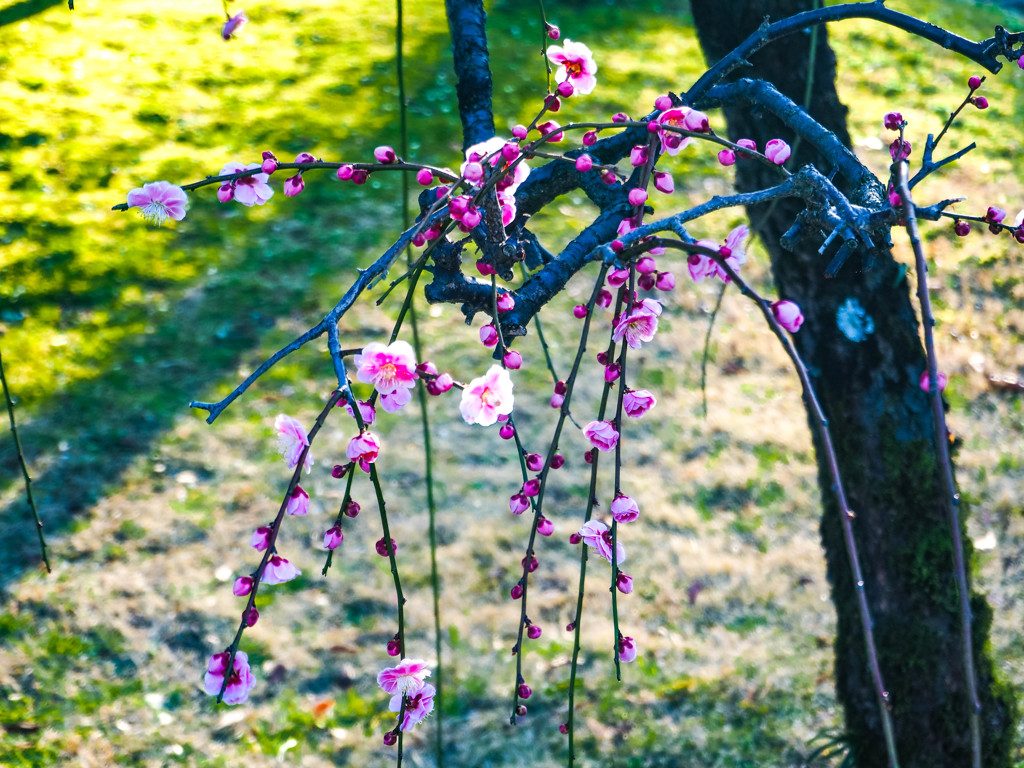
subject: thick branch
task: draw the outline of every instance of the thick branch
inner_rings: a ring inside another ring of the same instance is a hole
[[[463,149],[495,136],[492,101],[492,83],[486,35],[486,15],[481,0],[446,0],[446,9],[453,46],[453,63],[458,80],[457,93],[460,115],[463,127]]]

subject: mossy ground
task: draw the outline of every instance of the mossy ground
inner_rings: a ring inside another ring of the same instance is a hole
[[[0,339],[56,567],[48,578],[32,568],[34,540],[11,447],[1,445],[6,611],[0,618],[0,762],[12,765],[273,765],[365,765],[388,760],[378,738],[390,717],[373,679],[394,626],[390,575],[372,548],[380,533],[367,484],[356,485],[365,512],[351,524],[329,579],[321,579],[320,537],[342,494],[328,471],[350,435],[334,420],[316,445],[310,517],[287,520],[281,547],[304,572],[301,581],[262,592],[260,622],[243,641],[260,681],[249,705],[219,709],[198,688],[205,659],[229,642],[240,607],[229,581],[255,564],[248,533],[272,515],[287,480],[270,436],[273,417],[284,410],[310,423],[333,375],[321,344],[290,356],[210,428],[184,403],[221,397],[262,359],[317,320],[394,235],[398,206],[393,177],[357,188],[310,175],[304,195],[255,209],[218,205],[210,189],[193,194],[187,220],[159,231],[109,208],[145,180],[191,181],[264,150],[361,160],[376,143],[397,143],[391,7],[337,0],[246,7],[252,23],[229,45],[218,38],[217,4],[192,0],[174,3],[61,4],[0,30]],[[621,620],[643,651],[618,685],[611,672],[606,570],[592,562],[585,622],[578,754],[614,766],[799,764],[815,735],[839,723],[830,675],[834,622],[818,537],[816,473],[796,384],[751,305],[730,292],[717,321],[708,378],[709,416],[701,417],[700,349],[716,289],[681,282],[668,302],[658,340],[640,353],[637,382],[659,394],[658,416],[628,427],[628,481],[644,512],[625,540],[637,591],[620,603]],[[431,403],[437,461],[448,749],[453,765],[547,765],[562,762],[569,616],[579,560],[566,538],[577,525],[585,489],[579,434],[562,441],[568,460],[547,501],[557,535],[543,542],[531,616],[545,628],[525,658],[531,713],[515,731],[506,725],[514,672],[509,653],[516,616],[506,596],[524,546],[525,524],[509,518],[504,500],[518,487],[516,461],[494,432],[465,427],[450,396]],[[959,480],[975,511],[968,527],[980,546],[978,582],[994,606],[993,656],[1003,677],[1022,686],[1022,395],[988,377],[1024,378],[1022,251],[1006,237],[955,238],[948,224],[927,229],[952,427],[961,440]],[[854,143],[877,172],[888,162],[880,115],[899,108],[918,147],[958,102],[973,68],[867,21],[832,26]],[[570,100],[563,112],[576,120],[645,111],[658,93],[691,83],[703,67],[683,2],[549,8],[567,36],[590,43],[600,61],[600,87],[591,100]],[[1013,165],[1021,147],[1020,71],[1011,66],[984,86],[993,107],[967,113],[949,148],[977,140],[980,149],[921,188],[921,197],[969,196],[963,211],[1024,207]],[[430,656],[433,648],[420,445],[413,408],[381,419],[389,511],[401,549],[411,655]],[[460,144],[442,5],[406,4],[412,156],[456,164]],[[502,1],[490,11],[499,130],[532,116],[543,77],[534,8]],[[467,379],[485,366],[474,336],[451,307],[420,308],[425,346],[439,366]],[[517,413],[528,446],[538,451],[549,432],[541,352],[534,333],[520,347],[528,365],[517,378]],[[1022,25],[986,4],[927,2],[909,9],[971,38]],[[697,150],[675,161],[678,206],[726,188],[711,151]],[[566,371],[574,349],[567,310],[590,290],[582,275],[545,316],[558,371]],[[536,223],[551,248],[564,241],[589,213],[581,198],[569,196]],[[391,327],[394,306],[365,306],[343,326],[352,347],[381,338]],[[431,764],[430,726],[409,739],[412,764]],[[722,237],[739,218],[733,211],[693,228],[699,236]],[[769,287],[765,260],[755,249],[747,269],[757,285]]]

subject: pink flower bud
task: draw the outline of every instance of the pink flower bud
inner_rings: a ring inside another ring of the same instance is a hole
[[[342,164],[337,171],[337,178],[343,181],[351,179],[353,175],[354,171],[353,167],[348,164]]]
[[[351,518],[357,517],[361,510],[360,504],[354,500],[350,499],[346,505],[344,511],[345,515]]]
[[[558,728],[560,733],[564,734],[568,734],[569,729],[568,727],[568,723],[564,722],[559,724]],[[568,630],[571,631],[573,630]]]
[[[517,350],[508,350],[505,354],[503,360],[506,368],[514,370],[520,369],[522,364],[522,356]]]
[[[518,492],[509,498],[510,511],[515,515],[519,515],[526,511],[530,508],[530,504],[526,496],[522,492]]]
[[[388,641],[386,648],[388,655],[393,657],[399,655],[400,651],[400,642],[395,638],[393,638]]]
[[[259,617],[259,613],[255,606],[254,606],[243,613],[243,617],[248,627],[253,627],[258,621]]]
[[[528,497],[532,497],[538,495],[540,491],[540,480],[536,478],[532,478],[524,483],[522,491],[523,494]]]
[[[885,128],[891,130],[898,130],[903,122],[903,117],[901,113],[897,112],[889,112],[884,117],[883,123]]]
[[[382,164],[390,164],[396,162],[397,157],[392,147],[386,145],[382,145],[374,148],[374,156],[377,161]]]
[[[592,146],[597,143],[598,137],[597,131],[593,130],[585,132],[582,138],[582,142],[584,146]]]
[[[393,538],[389,539],[390,545],[390,552],[388,545],[383,537],[375,543],[375,549],[378,555],[383,557],[387,557],[397,551],[397,545]]]
[[[648,193],[643,188],[633,188],[628,194],[628,198],[631,205],[638,206],[643,205],[646,201],[648,197]]]
[[[445,372],[445,373],[440,374],[434,382],[436,388],[440,394],[444,393],[450,390],[454,384],[453,378],[449,373]]]
[[[710,128],[708,116],[704,113],[696,110],[691,110],[685,114],[683,119],[684,127],[689,131],[705,133],[710,132]]]
[[[250,594],[253,586],[253,579],[248,576],[242,576],[235,580],[232,590],[234,595],[242,597]]]
[[[513,600],[517,600],[521,598],[523,594],[523,588],[521,584],[517,583],[512,587],[510,591],[510,595]]]
[[[573,95],[575,88],[569,80],[566,80],[558,84],[557,91],[560,97],[567,98]]]
[[[564,465],[565,459],[563,455],[556,453],[552,458],[550,463],[550,467],[556,470],[560,468]]]
[[[922,373],[919,379],[920,388],[926,393],[930,392],[930,378],[926,369]],[[938,382],[938,388],[940,392],[945,390],[947,383],[947,376],[942,372],[938,372],[937,378]]]
[[[519,697],[523,699],[528,699],[532,695],[532,691],[530,687],[524,683],[518,686],[517,692]]]
[[[757,145],[755,141],[750,139],[740,139],[735,142],[739,146],[753,151],[757,151]],[[751,157],[748,153],[738,152],[738,156],[744,159],[748,159]]]
[[[574,318],[581,319],[587,316],[587,308],[584,304],[579,304],[574,306],[573,310]]]
[[[674,191],[674,180],[670,173],[656,171],[653,175],[654,183],[655,188],[661,192],[667,194],[672,194]]]
[[[513,297],[510,293],[503,293],[498,296],[496,303],[498,311],[501,312],[507,312],[512,310],[515,306],[515,301]]]
[[[968,85],[972,91],[981,87],[982,81],[981,77],[977,76],[972,76],[969,78]]]
[[[1024,227],[1018,225],[1017,229],[1013,231],[1013,235],[1015,240],[1019,243],[1024,243]]]
[[[655,287],[656,279],[656,274],[643,274],[638,277],[637,284],[641,290],[650,291]]]
[[[524,460],[527,467],[531,472],[539,472],[543,468],[544,460],[540,454],[534,453],[529,453],[524,456]]]
[[[620,376],[621,372],[621,367],[617,362],[605,367],[604,378],[606,383],[611,383],[617,380]]]
[[[549,536],[553,534],[554,530],[554,525],[549,519],[543,517],[542,516],[538,522],[537,533],[543,536]]]
[[[981,110],[987,109],[989,105],[987,98],[983,96],[978,96],[971,99],[972,104],[978,109]]]
[[[560,32],[559,28],[555,25],[546,22],[546,33],[550,40],[558,40],[560,37]]]
[[[771,306],[774,315],[781,326],[791,333],[796,333],[804,322],[804,318],[798,305],[792,301],[784,300],[782,301],[774,302]]]
[[[627,390],[623,395],[623,408],[627,416],[631,418],[640,418],[652,407],[657,403],[656,398],[652,393],[645,389],[638,390]]]
[[[597,353],[596,358],[597,362],[602,365],[607,365],[609,360],[608,353],[605,351]]]
[[[617,122],[615,123],[624,122],[628,122],[630,119],[628,115],[619,111],[611,116],[611,122]]]
[[[223,184],[218,188],[217,195],[219,201],[223,203],[230,202],[234,197],[234,184],[229,182],[224,184]]]
[[[633,581],[632,577],[620,571],[616,578],[616,586],[619,591],[624,594],[630,594],[633,590]]]
[[[563,381],[560,380],[555,383],[554,388],[554,392],[557,394],[564,395],[567,391],[567,384]]]
[[[614,171],[606,168],[601,170],[600,174],[601,182],[608,186],[612,186],[618,181]]]
[[[499,436],[503,439],[507,440],[512,438],[515,433],[514,428],[510,425],[506,423],[499,428]]]
[[[575,169],[580,172],[588,172],[593,166],[593,161],[589,154],[582,154],[575,159]]]
[[[536,557],[531,557],[528,566],[525,556],[521,561],[521,565],[528,570],[529,573],[536,571],[539,566],[539,562]]]
[[[271,528],[267,526],[261,526],[255,530],[250,542],[251,546],[258,551],[265,551],[269,545],[269,538],[272,532]]]
[[[574,532],[569,537],[570,544],[577,545],[582,541],[582,537],[578,533]]]
[[[347,471],[347,465],[340,465],[334,465],[332,472],[332,477],[338,479],[343,478]]]
[[[308,514],[310,506],[309,494],[299,485],[296,485],[286,505],[286,510],[289,515],[298,516],[303,516]]]
[[[555,142],[561,142],[564,138],[564,132],[560,130],[560,124],[553,120],[551,121],[547,121],[538,125],[537,130],[545,137],[550,136],[550,141]]]
[[[786,142],[780,139],[772,139],[766,144],[765,155],[769,160],[777,165],[781,165],[785,163],[791,155],[791,148]]]
[[[606,308],[610,307],[613,299],[612,294],[608,291],[604,289],[601,289],[598,294],[596,305]]]
[[[480,341],[487,347],[492,347],[496,345],[498,341],[498,334],[494,325],[489,324],[484,326],[480,330]]]
[[[383,736],[383,744],[386,746],[392,746],[396,744],[397,740],[397,734],[394,730],[386,732]]]
[[[528,131],[526,127],[520,124],[516,124],[512,129],[511,132],[514,137],[518,139],[524,139],[528,136]]]
[[[894,162],[908,158],[910,156],[912,149],[911,144],[908,140],[896,138],[891,144],[889,148],[890,154]]]
[[[416,179],[419,184],[424,186],[428,186],[433,183],[434,177],[432,171],[426,168],[421,168],[416,175]]]
[[[1006,216],[1006,211],[1000,208],[993,206],[989,206],[984,217],[986,221],[997,223],[1002,222]]]
[[[278,161],[272,151],[264,151],[262,154],[262,160],[261,169],[263,173],[270,174],[277,170]]]
[[[293,197],[296,196],[302,192],[304,188],[304,182],[302,178],[302,174],[300,172],[294,176],[287,179],[284,183],[284,194],[289,197]]]
[[[954,225],[954,231],[957,236],[963,237],[969,234],[971,230],[971,226],[969,222],[957,220]]]
[[[564,395],[554,394],[550,400],[550,407],[556,409],[561,408],[564,402]]]
[[[527,707],[524,705],[518,705],[516,709],[516,715],[521,718],[527,714]]]
[[[656,272],[657,268],[656,262],[651,256],[643,256],[637,261],[636,268],[637,272],[641,274],[648,274]]]
[[[480,182],[484,176],[484,169],[480,162],[472,161],[465,164],[463,172],[464,177],[469,181],[475,184]]]
[[[536,639],[540,637],[542,633],[542,630],[540,626],[536,624],[531,624],[527,630],[527,634],[530,639]]]
[[[672,290],[675,286],[675,280],[674,275],[670,272],[662,272],[657,275],[656,286],[659,290],[666,291]]]
[[[327,529],[324,533],[324,549],[337,549],[340,544],[345,540],[345,535],[341,533],[341,525],[335,525],[335,526]]]
[[[623,269],[613,269],[608,274],[606,279],[608,284],[613,287],[618,287],[626,283],[629,277],[629,273]]]
[[[637,145],[632,148],[630,154],[630,162],[633,167],[639,167],[644,165],[648,162],[649,156],[649,151],[647,145]]]
[[[477,260],[476,265],[477,269],[481,276],[489,276],[497,273],[492,265],[482,260]]]
[[[720,164],[727,167],[735,164],[736,160],[736,155],[734,151],[730,149],[723,149],[718,154],[718,159]]]
[[[295,159],[295,163],[311,163],[316,162],[316,158],[311,154],[307,152],[302,152],[297,155]]]
[[[352,183],[359,185],[365,184],[369,175],[367,171],[363,169],[355,169],[352,174],[351,179]]]
[[[662,95],[656,98],[655,104],[655,108],[662,111],[672,108],[673,104],[671,98],[666,95]]]

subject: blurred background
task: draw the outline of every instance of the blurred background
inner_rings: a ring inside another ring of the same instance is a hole
[[[314,446],[310,516],[286,520],[278,548],[304,571],[299,580],[260,591],[260,621],[242,640],[259,682],[248,704],[220,708],[200,689],[207,658],[231,642],[242,605],[230,582],[257,564],[250,532],[273,517],[288,481],[273,435],[274,416],[287,412],[310,426],[334,380],[324,345],[316,341],[275,367],[210,427],[186,403],[221,398],[271,353],[314,324],[400,231],[400,187],[396,175],[375,176],[362,188],[309,172],[300,198],[276,195],[260,209],[217,203],[214,186],[191,193],[187,219],[154,229],[137,214],[109,210],[146,181],[190,182],[271,150],[283,161],[304,150],[326,160],[367,161],[378,143],[399,144],[393,4],[325,0],[244,6],[251,22],[229,43],[219,38],[224,12],[214,0],[61,3],[0,0],[0,347],[55,571],[44,574],[12,440],[0,442],[0,523],[3,527],[0,632],[0,763],[7,765],[364,765],[390,759],[379,738],[395,720],[374,680],[395,627],[391,575],[372,545],[381,535],[370,485],[357,477],[354,496],[362,505],[325,580],[321,544],[344,490],[329,474],[352,433],[347,419],[332,419]],[[635,381],[658,395],[657,413],[628,428],[627,486],[643,512],[624,537],[636,591],[618,603],[624,633],[637,637],[641,655],[615,683],[605,568],[591,559],[585,610],[577,753],[588,763],[617,766],[799,765],[841,724],[831,680],[833,617],[818,534],[818,489],[797,382],[750,302],[728,291],[714,326],[707,369],[707,416],[700,386],[704,339],[718,287],[689,284],[684,264],[665,258],[680,284],[665,300],[661,334],[637,356]],[[575,430],[561,442],[568,464],[554,479],[545,508],[557,531],[540,544],[530,614],[545,630],[524,658],[531,714],[509,727],[518,608],[507,597],[526,546],[527,522],[508,514],[507,499],[522,483],[513,447],[492,430],[466,427],[451,393],[430,403],[438,484],[445,704],[405,742],[410,765],[433,765],[433,721],[443,714],[449,765],[537,766],[563,763],[565,707],[579,551],[567,542],[586,506],[585,442]],[[925,228],[959,469],[980,567],[976,577],[995,608],[993,655],[1006,681],[1022,687],[1024,292],[1020,244],[977,231],[958,239],[947,222]],[[549,19],[596,53],[599,89],[563,105],[560,122],[645,114],[661,92],[684,90],[704,69],[685,1],[547,3]],[[916,148],[961,101],[974,67],[897,31],[859,20],[830,28],[857,152],[880,175],[889,163],[882,114],[899,109]],[[1011,65],[982,86],[991,108],[966,110],[948,138],[950,150],[976,140],[978,149],[921,185],[921,202],[967,196],[957,211],[980,215],[992,204],[1016,214],[1024,200],[1015,161],[1021,155],[1024,72]],[[406,596],[409,655],[435,660],[421,437],[415,403],[398,415],[381,414],[382,469]],[[405,21],[411,159],[455,168],[462,148],[446,19],[440,3],[407,3]],[[488,3],[498,131],[534,117],[545,91],[539,13],[530,3]],[[441,370],[468,381],[491,363],[456,308],[419,301],[423,345]],[[533,332],[518,346],[527,363],[516,377],[516,414],[528,449],[543,452],[553,424],[542,350]],[[1017,12],[990,3],[888,2],[974,40],[1024,25]],[[730,189],[712,150],[697,145],[670,162],[678,193],[659,215]],[[556,370],[568,372],[575,349],[570,308],[590,292],[595,269],[580,274],[542,316]],[[383,286],[343,320],[343,345],[360,346],[389,334],[401,297],[373,306]],[[593,215],[584,197],[569,195],[535,218],[533,228],[556,251]],[[721,239],[742,218],[729,210],[692,227],[694,235]],[[756,246],[745,269],[758,288],[772,291],[765,260]],[[596,364],[574,413],[587,422],[599,390]]]

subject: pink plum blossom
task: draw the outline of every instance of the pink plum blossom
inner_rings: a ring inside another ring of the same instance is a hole
[[[623,408],[627,416],[631,418],[640,418],[655,405],[657,401],[655,396],[649,391],[645,389],[627,390],[623,395]]]
[[[774,315],[782,327],[791,333],[796,333],[804,322],[804,318],[798,305],[792,301],[784,300],[782,301],[774,302],[771,306]]]
[[[423,186],[428,186],[433,183],[434,178],[431,170],[426,168],[421,168],[416,175],[417,182]]]
[[[618,643],[618,657],[620,661],[627,662],[634,662],[637,656],[637,647],[634,639],[630,637],[620,636]]]
[[[687,107],[679,107],[666,110],[659,115],[657,119],[658,124],[662,126],[668,126],[673,128],[689,130],[686,125],[686,116],[691,110]],[[685,137],[673,132],[662,130],[660,134],[662,152],[674,156],[691,142],[690,137]]]
[[[897,112],[889,112],[884,116],[883,123],[884,127],[889,130],[899,130],[900,127],[903,121],[903,117],[901,113]]]
[[[382,395],[381,404],[386,412],[396,412],[412,398],[409,389],[415,386],[417,378],[415,354],[411,346],[405,341],[399,340],[387,346],[378,342],[372,342],[364,347],[362,353],[355,356],[353,361],[357,368],[357,378],[364,383],[372,383],[377,391]]]
[[[504,312],[511,311],[515,306],[515,299],[510,293],[501,293],[496,300],[497,308],[499,312]]]
[[[419,659],[402,659],[396,667],[383,669],[377,676],[377,683],[387,694],[399,696],[413,694],[424,688],[425,684],[424,680],[431,675],[426,662]]]
[[[287,466],[290,470],[297,465],[304,450],[308,448],[309,442],[305,431],[298,420],[283,414],[276,416],[275,427],[278,433],[278,450],[284,457]],[[304,461],[304,468],[308,474],[314,462],[311,456],[307,450]]]
[[[265,584],[272,585],[284,583],[292,580],[302,573],[291,563],[287,560],[277,555],[272,555],[269,559],[264,569],[261,581]]]
[[[222,36],[225,41],[232,39],[233,35],[245,25],[248,20],[244,10],[233,16],[228,18],[225,22],[222,29]]]
[[[310,501],[308,493],[299,485],[297,485],[288,499],[286,511],[289,515],[298,516],[303,516],[308,514],[310,506]]]
[[[563,45],[548,46],[547,56],[550,61],[558,66],[554,76],[557,83],[568,81],[573,85],[575,91],[583,95],[590,94],[596,86],[596,73],[598,68],[591,51],[585,44],[576,42],[566,39]]]
[[[503,361],[506,368],[514,370],[517,370],[521,368],[523,360],[521,354],[515,350],[507,350],[503,358]]]
[[[225,676],[230,655],[229,650],[213,655],[209,661],[208,669],[204,677],[204,686],[208,695],[217,696],[224,687],[223,702],[230,705],[241,703],[245,701],[255,684],[255,679],[251,672],[246,652],[236,651],[233,661],[232,672],[227,677],[227,682],[225,687]]]
[[[735,164],[736,160],[736,154],[733,150],[727,148],[718,152],[718,159],[720,164],[727,167]]]
[[[253,534],[250,541],[251,546],[258,551],[265,551],[269,545],[269,540],[272,530],[269,526],[261,526],[256,529]]]
[[[139,207],[144,217],[158,225],[162,225],[168,218],[180,221],[185,217],[185,208],[187,201],[187,196],[181,188],[166,181],[160,181],[144,184],[142,188],[137,188],[130,191],[127,196],[127,207]]]
[[[893,161],[897,161],[907,159],[910,155],[912,151],[912,146],[909,140],[897,138],[890,144],[889,149]]]
[[[357,401],[360,413],[364,426],[370,426],[375,422],[376,414],[376,409],[369,401]],[[352,406],[346,399],[343,403],[346,411],[355,419],[355,415]]]
[[[396,154],[393,148],[387,145],[383,145],[375,148],[373,153],[376,160],[382,164],[390,164],[395,163],[397,159]]]
[[[612,538],[610,529],[603,522],[591,520],[583,525],[577,533],[585,544],[595,549],[599,554],[611,563],[612,556],[611,542]],[[616,541],[616,564],[622,564],[626,558],[624,547],[620,542]]]
[[[628,198],[631,205],[638,206],[643,205],[646,201],[648,197],[648,194],[645,189],[639,188],[632,188],[628,194]]]
[[[531,504],[523,492],[518,492],[510,497],[510,501],[509,503],[511,514],[519,515],[528,510]]]
[[[673,273],[669,272],[659,272],[655,284],[658,289],[664,291],[671,291],[675,286],[675,278]]]
[[[601,451],[606,452],[612,450],[618,442],[619,434],[615,427],[611,422],[595,420],[587,424],[583,429],[584,434],[594,447]]]
[[[378,437],[370,431],[365,431],[350,440],[346,450],[347,457],[352,461],[356,461],[364,472],[369,472],[369,468],[377,459],[381,445]]]
[[[233,199],[245,206],[262,205],[268,201],[274,194],[274,190],[268,185],[269,175],[262,172],[238,178],[230,182],[234,189]],[[228,175],[258,168],[262,169],[262,163],[251,163],[247,165],[237,162],[229,162],[222,168],[219,175]]]
[[[500,416],[511,414],[514,405],[513,384],[507,371],[499,366],[494,365],[482,376],[471,381],[463,390],[460,406],[461,415],[467,424],[478,424],[482,426],[489,426],[497,422]]]
[[[670,173],[655,171],[653,175],[654,185],[656,189],[665,194],[672,194],[674,191],[674,180]]]
[[[625,573],[620,571],[616,578],[616,586],[618,590],[624,594],[630,594],[633,590],[633,581],[632,577]]]
[[[422,688],[406,697],[404,718],[399,729],[403,731],[409,730],[418,724],[432,712],[434,705],[435,688],[429,684],[423,684]],[[389,702],[390,711],[400,713],[402,709],[402,695],[394,695]]]
[[[781,165],[785,163],[791,155],[791,149],[789,145],[781,139],[773,139],[767,142],[765,150],[765,155],[769,160],[777,165]]]
[[[263,160],[261,166],[262,172],[269,175],[276,171],[279,162],[273,152],[269,151],[263,151],[262,156]]]
[[[341,527],[336,525],[329,529],[325,532],[323,545],[325,549],[332,550],[338,547],[344,541],[344,537]]]
[[[610,509],[613,517],[618,523],[628,523],[637,519],[639,515],[639,509],[637,503],[633,499],[628,496],[619,494],[615,498],[610,505]]]
[[[294,197],[301,193],[304,189],[304,181],[301,172],[293,176],[286,179],[283,185],[283,191],[286,197]]]
[[[496,345],[498,341],[498,334],[494,325],[488,324],[489,325],[482,326],[479,333],[481,342],[488,347],[492,347]]]
[[[652,340],[658,328],[658,318],[662,311],[662,305],[657,300],[646,298],[633,304],[630,310],[624,313],[614,327],[612,337],[614,341],[619,342],[624,338],[630,347],[638,350],[644,343]]]

